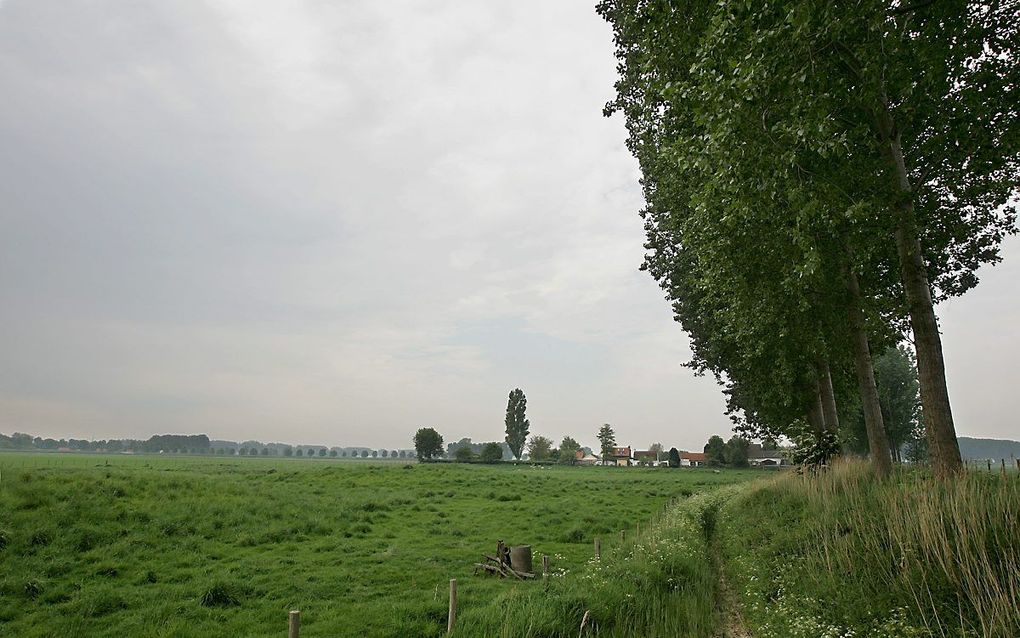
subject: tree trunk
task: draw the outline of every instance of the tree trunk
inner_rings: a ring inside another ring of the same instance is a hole
[[[839,422],[837,408],[835,400],[830,370],[828,363],[823,360],[819,360],[816,364],[816,369],[819,381],[821,405],[824,421],[824,426],[827,431],[834,433],[838,432],[839,426]]]
[[[817,434],[821,434],[825,429],[825,420],[822,405],[820,385],[816,378],[812,387],[813,391],[810,398],[809,408],[807,414],[807,420],[813,431]]]
[[[941,340],[931,292],[915,222],[911,187],[899,136],[887,105],[883,105],[880,117],[881,131],[888,145],[889,155],[895,169],[898,187],[903,195],[895,236],[899,257],[902,279],[909,312],[917,363],[922,409],[922,416],[929,444],[930,456],[935,476],[947,477],[962,471],[963,466],[949,399]]]
[[[851,266],[852,260],[848,258],[844,265],[844,273],[848,290],[848,312],[854,355],[855,366],[869,446],[870,455],[878,477],[886,477],[891,471],[890,448],[878,395],[862,305],[859,283]]]

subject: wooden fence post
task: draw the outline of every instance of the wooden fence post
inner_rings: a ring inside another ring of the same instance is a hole
[[[456,579],[451,579],[450,582],[449,607],[448,616],[448,625],[447,632],[451,633],[454,628],[456,615],[457,599],[456,595],[457,583]]]
[[[991,470],[991,459],[987,459],[987,468],[990,473]]]
[[[625,530],[620,530],[620,539],[621,543],[625,541]]]
[[[601,561],[601,546],[599,538],[596,537],[594,540],[595,554],[596,560]]]
[[[300,618],[300,611],[296,610],[289,611],[289,617],[288,638],[299,638]]]

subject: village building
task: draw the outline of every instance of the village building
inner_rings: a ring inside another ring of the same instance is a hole
[[[589,450],[578,450],[575,454],[575,465],[596,465],[601,461],[600,457],[596,456]]]
[[[751,466],[758,467],[777,467],[790,464],[783,450],[777,449],[766,450],[759,444],[751,444],[748,449],[748,462]]]
[[[704,467],[707,463],[706,455],[704,453],[690,452],[680,452],[680,463],[682,467]]]
[[[658,466],[660,463],[657,452],[653,450],[640,450],[642,451],[635,450],[633,453],[634,462],[639,465]]]
[[[612,454],[604,459],[604,465],[631,466],[632,462],[632,450],[628,445],[627,447],[616,447],[612,448]]]

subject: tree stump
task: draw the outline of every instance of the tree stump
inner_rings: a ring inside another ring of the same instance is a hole
[[[532,553],[530,545],[510,547],[510,562],[512,570],[523,573],[531,574],[533,565],[532,560]]]

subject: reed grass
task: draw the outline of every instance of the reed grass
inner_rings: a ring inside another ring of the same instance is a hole
[[[760,485],[725,506],[721,531],[732,583],[740,583],[749,621],[759,636],[914,636],[1008,638],[1020,637],[1020,478],[1015,474],[968,473],[949,481],[937,481],[924,470],[900,468],[890,480],[878,480],[863,461],[845,461],[816,476],[786,475]]]

